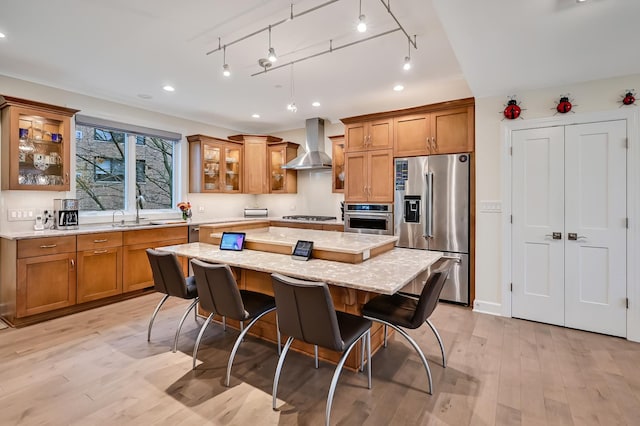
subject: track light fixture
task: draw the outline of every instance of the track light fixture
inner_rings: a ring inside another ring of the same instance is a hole
[[[359,21],[357,25],[357,30],[362,33],[367,31],[365,30],[367,30],[366,18],[364,14],[362,14],[362,0],[360,0],[359,5]]]
[[[294,65],[292,62],[290,70],[290,88],[291,100],[289,104],[287,106],[287,110],[291,112],[296,113],[297,111],[297,107],[294,100],[294,92],[295,94],[294,85]]]
[[[271,25],[269,25],[269,31],[268,29],[269,35],[269,46],[268,53],[267,57],[269,61],[273,63],[277,61],[277,56],[275,52],[275,50],[271,45]]]
[[[226,62],[226,44],[223,48],[223,76],[226,77],[230,77],[231,73],[229,66]]]
[[[411,68],[411,42],[409,38],[408,43],[408,54],[404,59],[403,69],[406,71],[410,70]]]

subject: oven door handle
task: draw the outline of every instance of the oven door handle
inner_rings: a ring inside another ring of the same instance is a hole
[[[382,219],[389,220],[391,217],[391,215],[386,213],[384,214],[365,214],[359,213],[355,214],[345,213],[346,217],[360,219],[358,218],[369,219]]]

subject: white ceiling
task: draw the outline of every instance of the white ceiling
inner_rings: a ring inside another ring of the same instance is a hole
[[[640,0],[590,0],[584,5],[571,0],[392,0],[391,9],[410,35],[417,35],[418,50],[410,50],[414,67],[408,72],[402,71],[402,61],[408,50],[408,41],[401,31],[295,64],[294,68],[295,102],[299,109],[294,115],[285,109],[291,99],[290,66],[256,76],[258,59],[266,56],[268,37],[267,31],[227,48],[227,62],[234,73],[228,80],[222,76],[222,51],[205,55],[218,46],[218,36],[223,45],[289,16],[290,0],[184,0],[55,0],[0,0],[0,31],[8,36],[0,41],[0,74],[246,132],[267,133],[304,126],[304,119],[318,115],[334,122],[343,117],[414,106],[470,96],[506,95],[522,90],[640,72],[640,58],[636,45]],[[328,49],[331,38],[335,47],[398,27],[380,0],[363,0],[362,8],[370,27],[364,35],[357,32],[358,0],[341,0],[272,29],[272,44],[279,56],[278,65]],[[328,0],[294,0],[294,13],[299,13]],[[163,85],[172,84],[177,90],[172,94],[161,90]],[[392,87],[399,82],[407,88],[402,92],[393,92]],[[311,106],[312,100],[323,104],[318,109]],[[252,113],[260,113],[261,119],[251,119]]]

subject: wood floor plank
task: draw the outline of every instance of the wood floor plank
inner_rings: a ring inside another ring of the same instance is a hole
[[[327,393],[334,366],[324,362],[316,371],[312,359],[292,351],[284,365],[278,396],[278,411],[271,410],[271,387],[277,359],[274,345],[249,336],[243,341],[233,366],[231,388],[223,385],[227,359],[237,333],[234,329],[224,332],[219,324],[209,326],[198,355],[198,369],[191,371],[191,353],[202,319],[195,322],[191,315],[184,324],[177,354],[170,351],[177,323],[188,303],[170,298],[156,319],[150,343],[145,339],[149,317],[161,296],[153,294],[23,328],[0,330],[0,405],[3,425],[61,424],[78,425],[281,425],[315,425],[323,423]],[[480,314],[455,306],[440,303],[432,318],[444,341],[448,359],[447,369],[442,367],[439,346],[428,326],[408,332],[425,351],[433,375],[434,395],[427,395],[426,372],[412,347],[397,335],[373,357],[373,389],[366,389],[366,375],[344,370],[338,383],[331,420],[334,425],[619,425],[637,425],[640,414],[640,345],[617,338],[524,321]]]

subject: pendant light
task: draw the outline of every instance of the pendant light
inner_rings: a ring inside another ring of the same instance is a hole
[[[297,111],[297,107],[295,103],[294,96],[295,91],[294,88],[294,65],[295,64],[291,63],[290,80],[290,97],[291,101],[287,106],[287,110],[291,112],[296,113]]]
[[[223,76],[225,77],[229,77],[231,76],[231,72],[229,66],[226,62],[226,44],[223,48]]]
[[[271,45],[271,25],[269,25],[269,31],[268,29],[269,35],[269,46],[268,53],[267,57],[269,61],[273,63],[277,61],[277,56],[275,52],[275,50]]]
[[[362,33],[366,32],[367,29],[366,18],[364,14],[362,14],[362,0],[360,0],[359,5],[359,21],[357,25],[357,30]]]
[[[403,69],[406,71],[410,70],[411,68],[411,43],[409,39],[408,42],[408,54],[404,59]]]

